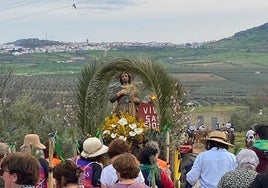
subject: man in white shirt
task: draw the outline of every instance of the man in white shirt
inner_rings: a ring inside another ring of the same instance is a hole
[[[201,124],[198,129],[201,131],[205,131],[206,129],[204,124]]]
[[[230,122],[227,122],[226,126],[225,126],[228,131],[231,127],[232,126]]]
[[[188,129],[191,133],[192,132],[196,130],[195,126],[192,124],[191,124]]]
[[[246,136],[247,140],[249,138],[254,138],[255,134],[255,132],[251,127],[251,129],[247,131]]]
[[[200,187],[205,188],[217,188],[218,183],[223,175],[227,172],[234,170],[237,166],[235,155],[229,152],[228,151],[229,146],[234,146],[227,142],[227,137],[225,133],[216,130],[210,133],[209,138],[201,140],[205,144],[208,149],[207,151],[201,153],[197,156],[191,169],[186,175],[186,179],[191,185],[195,185],[199,179]]]
[[[188,142],[191,144],[193,144],[195,140],[195,134],[196,128],[192,123],[188,128],[187,132],[188,134]]]
[[[254,140],[255,135],[255,131],[251,128],[251,129],[247,131],[245,139],[246,147],[249,140]]]

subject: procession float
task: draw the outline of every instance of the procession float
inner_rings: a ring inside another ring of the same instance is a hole
[[[107,144],[116,137],[124,140],[134,147],[140,147],[149,140],[153,140],[159,142],[161,153],[161,157],[169,163],[171,167],[173,181],[179,184],[181,175],[179,147],[181,140],[182,127],[185,121],[183,110],[186,96],[179,81],[170,76],[159,62],[154,62],[148,58],[118,58],[113,60],[101,59],[89,63],[83,69],[78,84],[78,112],[79,126],[83,133],[96,136],[100,138]],[[124,85],[124,74],[128,74],[128,84]],[[124,104],[128,104],[127,108]],[[117,80],[120,79],[120,84]]]

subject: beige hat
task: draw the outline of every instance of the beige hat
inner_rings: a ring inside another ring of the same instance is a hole
[[[235,146],[227,142],[227,135],[223,132],[219,131],[215,130],[217,131],[213,131],[209,134],[209,138],[201,139],[200,140],[202,143],[207,144],[205,143],[209,140],[225,144],[231,146]]]
[[[103,154],[107,152],[108,151],[108,147],[102,144],[100,140],[99,139],[95,137],[93,137],[86,139],[83,143],[83,150],[81,154],[80,155],[85,158],[89,158],[98,156]]]
[[[8,154],[9,149],[9,145],[8,145],[5,143],[0,142],[0,156],[2,156],[6,154],[7,152]]]
[[[26,146],[30,146],[30,145],[35,147],[39,149],[46,149],[46,146],[41,143],[40,142],[39,136],[36,134],[29,134],[25,136],[24,139],[24,144],[20,147],[22,148]]]

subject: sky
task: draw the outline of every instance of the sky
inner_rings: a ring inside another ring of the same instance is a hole
[[[268,22],[268,0],[0,0],[0,44],[26,38],[35,38],[69,42],[83,42],[87,40],[91,42],[171,42],[177,44],[181,43],[202,42],[217,40],[229,37],[240,31],[256,27]]]

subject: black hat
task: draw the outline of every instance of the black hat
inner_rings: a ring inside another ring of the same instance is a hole
[[[261,124],[259,125],[255,125],[254,129],[255,129],[256,134],[259,135],[260,139],[268,140],[268,125],[265,125]]]

